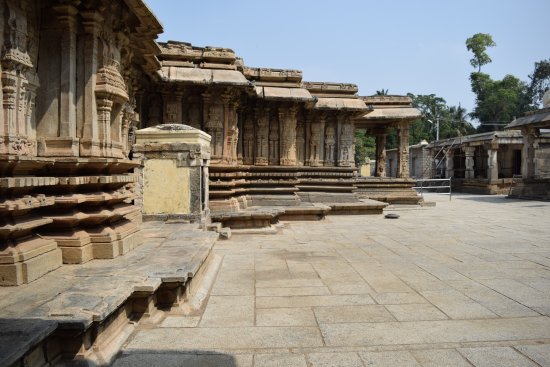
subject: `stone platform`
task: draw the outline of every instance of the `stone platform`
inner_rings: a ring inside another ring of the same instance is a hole
[[[78,362],[84,365],[107,364],[138,323],[156,319],[159,309],[176,309],[190,298],[194,288],[193,279],[200,279],[209,268],[204,262],[215,263],[209,255],[218,235],[213,232],[205,232],[190,224],[153,222],[147,222],[142,225],[145,243],[130,254],[110,260],[92,261],[85,264],[61,267],[30,284],[8,288],[0,288],[0,366],[18,366],[23,359],[26,366],[41,366],[64,362],[71,364]]]
[[[249,367],[287,366],[312,367],[420,366],[425,367],[550,366],[550,229],[548,225],[550,203],[506,199],[502,196],[480,196],[455,194],[450,202],[448,196],[428,193],[424,197],[438,206],[429,208],[412,205],[393,205],[385,210],[400,215],[400,219],[386,219],[382,216],[329,216],[322,222],[290,222],[278,236],[253,235],[233,237],[216,243],[212,252],[224,258],[204,311],[190,316],[167,313],[157,325],[141,325],[124,346],[113,367],[186,366]]]

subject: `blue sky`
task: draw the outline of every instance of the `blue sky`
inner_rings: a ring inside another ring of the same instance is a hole
[[[501,78],[508,73],[527,81],[536,61],[550,58],[550,0],[462,0],[458,1],[434,0],[393,0],[389,1],[353,0],[328,1],[322,0],[236,0],[232,1],[210,0],[191,1],[173,0],[145,0],[164,26],[165,32],[159,37],[159,41],[174,40],[189,42],[197,46],[216,46],[232,48],[250,66],[299,69],[303,71],[304,80],[356,83],[361,95],[369,95],[382,88],[389,89],[390,94],[429,94],[433,93],[446,99],[448,104],[456,105],[460,103],[470,111],[474,104],[474,95],[470,92],[469,75],[473,70],[469,63],[471,55],[466,49],[464,40],[476,33],[490,33],[498,46],[488,51],[494,62],[481,70],[496,78]]]

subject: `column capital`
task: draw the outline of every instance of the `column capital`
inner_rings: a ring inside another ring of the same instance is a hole
[[[94,11],[84,11],[80,13],[84,21],[82,22],[84,29],[84,31],[89,34],[96,34],[100,31],[101,23],[104,19],[98,12]]]

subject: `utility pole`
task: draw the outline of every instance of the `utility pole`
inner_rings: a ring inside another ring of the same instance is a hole
[[[440,129],[439,120],[440,122],[439,117],[436,117],[436,141],[440,140],[439,139],[439,133]]]

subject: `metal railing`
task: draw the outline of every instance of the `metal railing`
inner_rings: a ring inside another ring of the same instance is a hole
[[[423,198],[424,190],[438,190],[442,189],[446,192],[436,192],[445,195],[449,195],[449,200],[452,200],[452,195],[451,178],[447,178],[443,179],[416,179],[417,184],[413,189],[418,190]]]

